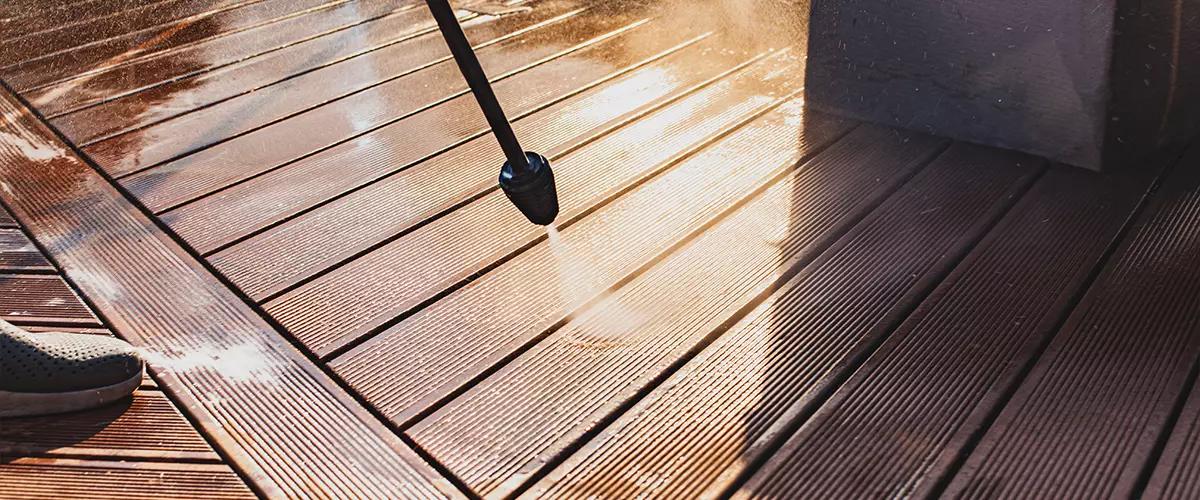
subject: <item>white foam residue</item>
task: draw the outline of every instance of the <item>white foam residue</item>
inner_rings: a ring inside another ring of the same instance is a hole
[[[0,143],[13,146],[29,159],[36,161],[47,161],[67,155],[65,151],[49,143],[35,143],[19,135],[6,132],[0,131]]]
[[[140,349],[143,358],[153,365],[170,372],[181,373],[196,371],[212,371],[227,379],[242,381],[248,380],[265,381],[275,380],[274,369],[278,363],[266,357],[261,349],[254,344],[247,343],[224,347],[208,347],[188,352],[179,352],[168,354],[159,353],[146,349]]]
[[[70,274],[71,279],[77,283],[80,288],[84,290],[85,294],[108,300],[114,300],[120,297],[121,289],[119,284],[107,276],[80,269],[72,271]]]

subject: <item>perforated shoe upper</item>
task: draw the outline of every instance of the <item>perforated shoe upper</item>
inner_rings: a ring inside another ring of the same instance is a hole
[[[59,333],[29,333],[8,325],[0,325],[0,391],[27,393],[54,393],[80,391],[105,387],[125,382],[141,373],[144,364],[129,344],[108,336]]]

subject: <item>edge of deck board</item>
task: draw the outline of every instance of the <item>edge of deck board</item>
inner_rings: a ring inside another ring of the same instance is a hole
[[[1050,170],[881,346],[786,442],[751,481],[771,488],[768,494],[812,496],[894,495],[924,498],[950,473],[975,434],[986,429],[987,416],[1003,407],[1005,393],[1020,383],[1021,376],[1070,311],[1148,196],[1166,161],[1133,175],[1106,176],[1062,166]]]
[[[238,243],[207,256],[209,262],[254,300],[265,304],[343,266],[499,188],[491,181],[499,151],[495,139],[484,131],[432,154],[416,158],[372,183],[360,186],[292,218],[281,222]],[[703,64],[690,65],[686,57],[705,54],[701,51],[718,43],[706,34],[687,41],[587,85],[582,91],[512,117],[512,127],[529,150],[542,151],[551,163],[659,109],[664,108],[716,82],[753,61],[730,60],[725,65],[706,57]],[[645,76],[673,69],[674,80],[661,92],[639,88],[625,90]],[[370,227],[351,226],[344,222],[363,217],[377,218],[380,222]],[[589,105],[606,99],[622,101],[593,114]],[[438,171],[453,166],[457,175],[450,183]],[[400,189],[404,185],[424,186],[420,189]],[[290,263],[281,266],[284,253]],[[587,117],[577,117],[581,109]]]
[[[942,151],[949,141],[909,134],[892,142],[894,130],[865,124],[819,153],[762,140],[759,160],[796,164],[789,174],[624,286],[612,292],[610,298],[575,315],[546,339],[405,432],[420,446],[487,498],[503,498],[520,491],[526,482],[535,480],[658,384],[768,295],[775,284],[785,282],[868,214]],[[797,209],[812,216],[803,223],[803,230],[780,234]],[[766,126],[772,134],[799,136],[802,125],[786,126],[783,121]],[[616,325],[631,317],[639,317],[636,334]]]
[[[228,465],[220,464],[182,464],[139,462],[96,461],[65,459],[40,458],[36,459],[19,459],[13,462],[0,464],[0,497],[25,500],[75,498],[115,499],[144,498],[191,500],[218,500],[251,499],[256,497]]]
[[[769,456],[790,426],[810,413],[879,343],[989,230],[1042,172],[1042,161],[1021,161],[1012,155],[976,162],[969,160],[978,148],[957,143],[941,154],[785,283],[779,284],[756,307],[529,491],[522,498],[597,496],[655,498],[717,498]]]
[[[73,72],[55,81],[44,83],[23,91],[29,102],[34,103],[48,120],[153,87],[204,73],[332,33],[400,13],[407,9],[402,5],[382,14],[371,12],[352,21],[338,25],[311,23],[314,30],[288,37],[282,34],[292,35],[293,31],[284,31],[287,25],[310,21],[308,15],[321,15],[327,11],[330,18],[337,19],[332,13],[347,5],[345,1],[308,0],[311,4],[290,2],[291,10],[259,23],[223,31],[217,36],[190,42],[161,51],[103,64],[99,67]],[[214,46],[237,45],[242,37],[254,38],[261,35],[261,29],[282,32],[274,35],[284,38],[265,38],[269,44],[265,46],[253,44],[223,58],[213,59]],[[186,57],[187,52],[204,53],[208,58],[188,72],[169,71],[164,75],[162,69],[172,70],[164,59]],[[149,66],[160,65],[156,73],[158,80],[148,82],[137,74],[137,66]],[[130,72],[135,73],[135,78],[127,77]],[[43,101],[47,107],[41,110]],[[116,80],[103,84],[107,80]]]
[[[941,494],[946,497],[1022,495],[1044,497],[1135,497],[1152,468],[1160,446],[1191,385],[1200,357],[1200,336],[1194,335],[1200,322],[1200,266],[1191,256],[1200,240],[1200,162],[1179,162],[1172,168],[1084,296],[1028,374]]]
[[[5,419],[0,422],[0,457],[57,457],[120,460],[150,460],[221,463],[220,457],[184,417],[164,393],[153,389],[138,389],[132,397],[121,402],[89,410],[62,415]]]
[[[459,497],[461,493],[324,372],[302,354],[77,155],[5,88],[0,94],[0,178],[0,198],[30,229],[31,235],[123,338],[164,358],[151,365],[156,376],[181,402],[184,410],[215,441],[259,491],[270,496],[301,495],[314,489],[361,496]],[[191,355],[190,365],[172,365],[172,361]]]

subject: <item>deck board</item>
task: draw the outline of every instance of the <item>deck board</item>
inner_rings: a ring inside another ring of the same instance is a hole
[[[938,153],[946,141],[920,136],[897,137],[892,130],[866,125],[821,153],[673,254],[595,306],[576,314],[547,339],[407,431],[416,442],[472,486],[476,494],[499,499],[520,489],[525,481],[547,471],[533,462],[570,452],[573,444],[651,387],[756,303],[777,283],[788,278],[879,204]],[[802,125],[765,124],[786,139],[770,147],[760,146],[762,160],[778,164],[795,164],[804,158],[788,141],[801,134]],[[786,235],[778,230],[800,213],[809,215]]]
[[[311,133],[293,134],[296,151],[291,153],[287,147],[276,148],[276,154],[303,157],[299,161],[162,214],[160,218],[201,253],[209,253],[353,189],[377,179],[407,162],[398,165],[389,158],[361,157],[359,152],[377,140],[379,134],[357,137],[362,133],[388,124],[391,116],[376,117],[367,112],[351,121],[330,119],[340,113],[339,107],[326,106],[303,118],[298,117],[288,122],[312,123]],[[578,87],[576,82],[546,76],[589,64],[593,57],[600,58],[621,50],[620,41],[612,38],[639,29],[639,25],[620,23],[611,31],[599,33],[573,30],[582,39],[557,37],[565,47],[546,45],[545,50],[521,50],[519,56],[511,55],[501,58],[521,71],[497,84],[498,91],[509,97],[514,111],[527,111]],[[377,107],[383,114],[392,109],[401,117],[431,106],[402,127],[415,127],[428,133],[395,145],[397,151],[409,151],[424,156],[486,130],[486,124],[471,97],[463,94],[461,79],[452,65],[444,67],[449,80],[433,79],[427,88],[436,89],[433,96],[411,91],[400,94],[395,98],[363,95],[363,99],[377,98]],[[613,71],[613,67],[600,63],[591,71],[579,67],[583,83]],[[631,49],[634,61],[657,53],[683,41],[666,39],[662,47],[652,46],[648,55]],[[355,97],[345,104],[361,106],[366,102]],[[322,151],[325,143],[335,146]],[[536,67],[519,67],[532,62]],[[310,157],[310,148],[319,148]],[[579,57],[568,55],[579,50]]]
[[[925,496],[934,491],[996,409],[1054,332],[1117,237],[1165,164],[1160,163],[1129,175],[1098,176],[1058,166],[1033,188],[1001,223],[860,369],[835,392],[750,481],[741,497],[784,497]]]
[[[213,463],[222,461],[204,439],[160,391],[142,389],[126,400],[96,409],[59,416],[5,419],[0,427],[0,455],[8,459],[15,457],[56,457],[90,459],[208,462]]]
[[[262,27],[270,36],[255,30],[245,33],[254,43],[243,40],[241,34],[224,37],[187,49],[159,55],[89,78],[67,81],[60,85],[29,93],[29,101],[43,106],[52,124],[71,140],[85,145],[157,124],[199,108],[216,104],[378,49],[428,33],[434,29],[433,19],[420,9],[409,8],[338,31],[326,30],[314,38],[288,44],[287,38],[303,27],[303,32],[357,17],[351,14],[376,14],[358,10],[363,8],[381,11],[395,7],[390,3],[361,5],[339,5],[335,8]],[[58,109],[50,106],[52,102],[70,103],[74,106],[92,103],[101,99],[100,103],[65,114],[54,114]],[[244,51],[262,48],[263,52],[243,58],[233,58]],[[231,58],[232,63],[225,67],[213,62]],[[423,53],[417,48],[411,57]]]
[[[1042,168],[1037,161],[1014,155],[983,155],[973,146],[955,145],[938,157],[824,253],[781,286],[697,356],[553,474],[528,491],[526,496],[571,498],[597,494],[610,497],[694,498],[721,493],[764,456],[793,421],[811,410],[838,381],[856,368],[863,358],[976,241],[1028,186]]]
[[[395,163],[397,172],[269,229],[243,242],[213,254],[209,261],[252,298],[262,301],[292,288],[350,258],[392,240],[446,212],[497,189],[492,183],[498,146],[489,134],[477,135],[461,144],[432,140],[423,148],[404,148],[381,157],[365,144],[358,154],[343,156],[352,162],[378,161]],[[616,80],[588,82],[583,88],[594,83],[598,86],[525,116],[513,114],[513,126],[527,148],[539,150],[552,162],[632,121],[663,108],[718,81],[751,58],[745,55],[719,54],[720,39],[692,40],[634,64],[648,63],[627,74],[610,73]],[[381,130],[379,141],[404,141],[408,124]],[[363,218],[377,221],[371,224],[355,224]]]
[[[64,324],[76,326],[100,326],[99,321],[91,311],[79,298],[67,283],[57,276],[20,274],[0,274],[0,319],[19,324]]]
[[[62,459],[24,459],[8,463],[0,463],[0,498],[28,500],[155,498],[167,500],[234,500],[257,498],[226,465],[169,464],[138,462],[97,462]]]
[[[119,498],[124,493],[152,495],[157,498],[193,498],[197,493],[192,488],[199,486],[216,490],[198,494],[218,498],[244,498],[253,496],[248,488],[151,378],[147,377],[133,396],[95,409],[59,415],[0,419],[0,492],[0,498],[71,498],[89,496]],[[32,333],[61,332],[83,335],[113,335],[103,327],[62,326],[61,318],[26,318],[23,327]],[[21,231],[15,228],[3,230],[9,244],[19,237],[23,264],[36,258],[51,283],[63,284],[58,271]],[[137,485],[105,484],[105,480],[138,481]],[[72,308],[90,310],[72,294]],[[7,258],[8,252],[0,250],[0,258]]]
[[[75,2],[62,2],[46,1],[21,8],[17,6],[22,2],[5,2],[21,9],[11,13],[6,9],[0,10],[6,17],[15,20],[21,20],[20,29],[6,30],[4,39],[26,36],[62,26],[70,26],[83,21],[110,16],[130,8],[129,3],[121,1],[87,0]],[[168,0],[150,0],[141,2],[141,5],[154,5]]]
[[[1150,499],[1186,499],[1200,497],[1200,386],[1193,381],[1193,388],[1188,397],[1187,404],[1182,410],[1171,434],[1148,482],[1143,498]]]
[[[36,247],[22,231],[14,227],[8,229],[0,228],[0,274],[50,273],[54,271],[53,267]]]
[[[996,498],[1033,494],[1042,496],[1131,497],[1155,460],[1154,445],[1171,430],[1166,426],[1194,376],[1200,354],[1200,263],[1192,254],[1200,245],[1200,162],[1194,154],[1169,174],[1132,230],[1079,305],[977,445],[945,492],[950,497],[987,495]]]
[[[320,354],[328,354],[384,326],[407,311],[458,286],[473,275],[529,245],[545,240],[545,230],[529,225],[507,202],[501,192],[491,190],[450,214],[434,220],[359,259],[266,304],[267,311]],[[589,214],[592,210],[674,167],[680,160],[777,103],[779,98],[746,99],[766,85],[785,90],[786,77],[761,79],[790,62],[784,53],[752,64],[691,95],[556,160],[556,181],[560,188],[560,225]],[[394,328],[392,334],[403,337],[416,332],[407,324]],[[341,319],[332,321],[322,312],[339,308]],[[546,256],[527,261],[534,267]],[[500,283],[505,279],[493,276],[486,281]],[[645,142],[646,137],[657,137],[654,143]]]
[[[157,43],[162,37],[181,40],[184,33],[204,37],[213,32],[212,26],[206,26],[216,14],[231,10],[235,19],[240,13],[235,10],[264,0],[166,0],[160,3],[133,8],[111,16],[87,19],[81,22],[19,37],[0,42],[0,75],[16,74],[31,75],[41,74],[35,68],[63,66],[70,60],[85,56],[91,61],[102,61],[117,57],[128,57],[154,50],[160,50],[168,44]],[[207,29],[183,29],[190,26]]]
[[[152,359],[157,377],[205,432],[255,485],[256,490],[270,496],[297,496],[309,491],[337,491],[361,497],[451,498],[460,496],[450,484],[306,358],[123,197],[94,170],[75,155],[12,96],[4,95],[0,102],[1,128],[11,140],[0,144],[0,176],[9,187],[0,197],[84,294],[124,338],[158,356]]]
[[[94,143],[84,143],[84,150],[112,176],[122,176],[186,156],[221,143],[221,149],[212,149],[210,155],[219,154],[229,148],[258,149],[260,135],[245,135],[289,117],[350,99],[376,102],[377,96],[392,95],[420,88],[415,82],[425,82],[428,75],[440,75],[443,81],[427,80],[431,85],[457,85],[461,77],[453,72],[454,67],[444,43],[433,34],[428,34],[327,67],[267,87],[151,126]],[[529,15],[516,18],[500,18],[498,28],[475,45],[500,43],[512,39],[558,27],[559,22],[530,22]],[[352,126],[344,115],[339,122]],[[204,157],[193,157],[184,162],[196,161]],[[602,32],[603,27],[595,26],[596,31]],[[506,68],[513,69],[500,58]],[[481,56],[489,52],[483,48]],[[309,54],[314,59],[321,56]]]
[[[123,335],[147,351],[156,375],[123,405],[63,417],[45,437],[34,420],[0,431],[0,448],[25,454],[0,466],[20,496],[278,497],[317,494],[369,497],[725,497],[1010,495],[1187,497],[1197,490],[1200,345],[1189,333],[1196,309],[1190,253],[1196,159],[1167,154],[1117,177],[1047,165],[1039,159],[827,116],[803,107],[804,18],[793,2],[765,2],[749,10],[721,2],[526,0],[518,13],[498,16],[454,4],[523,146],[551,158],[561,199],[558,251],[508,203],[494,182],[502,156],[422,2],[411,0],[139,0],[121,24],[113,0],[13,0],[0,5],[1,48],[41,40],[37,48],[1,56],[0,199],[21,221],[0,218],[0,283],[25,292],[0,294],[0,305],[31,330]],[[104,492],[126,481],[142,490]],[[154,426],[179,439],[155,439]]]
[[[57,19],[64,15],[69,16],[75,14],[64,12],[73,8],[77,11],[85,11],[91,8],[96,8],[103,12],[105,8],[97,4],[106,2],[114,5],[115,8],[122,8],[126,6],[121,2],[113,2],[109,0],[11,0],[0,4],[0,20],[7,26],[15,25],[13,23],[30,18],[42,18]],[[15,31],[12,36],[20,35],[20,31]]]
[[[27,99],[37,105],[41,113],[52,120],[62,115],[113,100],[154,87],[167,85],[195,89],[200,78],[209,83],[217,80],[211,71],[299,44],[317,53],[324,50],[302,42],[319,39],[332,32],[350,29],[386,16],[396,17],[400,12],[413,11],[416,4],[399,5],[393,0],[378,0],[362,2],[330,2],[326,0],[277,2],[267,21],[246,30],[188,45],[172,51],[160,52],[116,65],[71,74],[71,78],[56,84],[43,85],[25,94]],[[89,113],[102,112],[112,120],[116,117],[132,117],[126,108],[110,105]],[[69,135],[75,137],[61,121],[51,121]],[[193,104],[205,104],[204,100],[195,100]],[[162,102],[157,106],[170,106],[170,102]],[[146,93],[139,100],[151,99]]]

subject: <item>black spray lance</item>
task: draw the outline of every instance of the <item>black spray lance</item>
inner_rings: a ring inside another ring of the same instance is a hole
[[[553,174],[547,159],[537,153],[526,152],[521,148],[507,119],[452,9],[447,0],[426,0],[443,36],[507,159],[501,169],[499,185],[511,202],[532,222],[539,225],[550,225],[557,216],[559,209]]]

